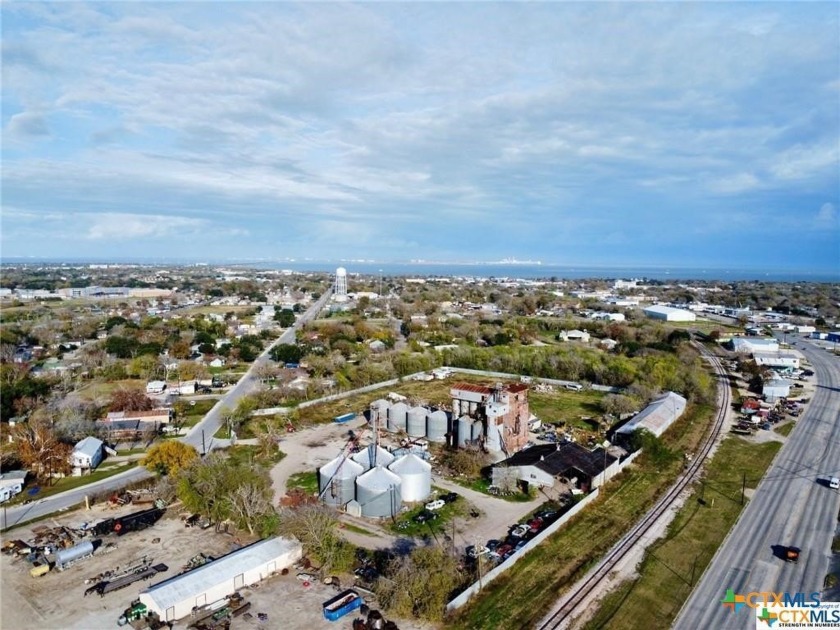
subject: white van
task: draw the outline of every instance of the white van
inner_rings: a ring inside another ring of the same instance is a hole
[[[829,487],[833,489],[840,489],[840,478],[834,477],[832,477],[829,482]]]

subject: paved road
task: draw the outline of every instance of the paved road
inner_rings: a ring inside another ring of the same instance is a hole
[[[840,476],[840,360],[805,341],[799,341],[796,347],[807,356],[816,374],[817,386],[815,393],[792,433],[774,461],[739,520],[685,605],[674,625],[677,630],[693,630],[697,628],[734,629],[755,629],[755,612],[747,607],[734,614],[720,603],[728,587],[741,594],[752,592],[820,592],[828,569],[830,549],[840,507],[840,492],[830,489],[823,480],[831,476]],[[799,563],[786,563],[774,554],[774,546],[798,545],[802,550]]]
[[[224,395],[202,420],[193,427],[188,434],[178,439],[195,447],[199,453],[208,452],[215,447],[226,445],[228,441],[216,444],[212,437],[222,424],[222,409],[227,408],[234,408],[239,400],[258,387],[258,381],[253,375],[258,366],[268,361],[268,353],[274,345],[282,343],[294,343],[296,330],[305,323],[315,318],[327,302],[332,292],[330,288],[306,312],[301,315],[292,327],[288,329],[262,353],[236,385]],[[110,492],[152,476],[147,470],[140,466],[127,471],[88,485],[27,504],[3,509],[0,513],[0,529],[33,519],[80,504],[86,495]]]

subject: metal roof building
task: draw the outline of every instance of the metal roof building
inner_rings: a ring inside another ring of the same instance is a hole
[[[193,610],[211,604],[231,595],[239,589],[256,583],[294,564],[302,555],[302,546],[295,540],[277,537],[259,541],[201,566],[193,570],[158,583],[140,593],[139,600],[166,622],[188,617]]]
[[[615,432],[619,434],[629,434],[638,429],[646,429],[658,437],[675,421],[681,416],[685,409],[687,402],[685,398],[673,392],[668,392],[663,396],[652,402],[643,410]]]
[[[696,314],[690,311],[661,305],[654,305],[643,309],[644,314],[649,318],[670,321],[696,321]]]

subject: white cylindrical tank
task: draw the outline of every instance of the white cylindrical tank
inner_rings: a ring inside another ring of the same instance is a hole
[[[481,438],[483,433],[483,423],[479,420],[472,423],[471,432],[471,438],[474,443]]]
[[[407,423],[408,406],[402,402],[398,402],[390,407],[388,410],[388,417],[387,430],[392,432],[405,431]]]
[[[461,410],[461,405],[460,400],[453,399],[452,404],[452,415],[453,419],[460,417],[461,413],[460,408]]]
[[[401,480],[401,497],[404,502],[417,502],[425,499],[431,494],[431,465],[413,453],[409,453],[394,461],[389,467],[390,471],[397,474]]]
[[[69,548],[57,551],[55,555],[55,564],[57,568],[61,570],[70,564],[82,558],[92,555],[95,551],[91,541],[83,541]]]
[[[370,404],[371,424],[375,419],[377,422],[377,426],[384,429],[386,427],[388,416],[388,411],[390,407],[390,402],[384,399],[379,399],[374,401]]]
[[[465,447],[471,439],[472,429],[472,419],[467,416],[462,416],[457,423],[457,447]]]
[[[326,503],[331,505],[342,506],[354,498],[355,494],[355,480],[357,476],[363,473],[365,469],[359,464],[351,459],[344,456],[339,456],[321,467],[318,472],[319,488],[319,496]]]
[[[485,445],[488,450],[493,452],[497,452],[501,451],[501,438],[499,432],[500,426],[495,425],[495,421],[492,419],[488,419],[487,423],[487,427]]]
[[[442,410],[437,410],[428,415],[427,420],[427,437],[429,441],[439,443],[445,443],[448,430],[448,418],[446,412]]]
[[[418,406],[408,410],[407,421],[407,434],[411,437],[425,437],[427,428],[426,425],[428,410],[422,407]]]
[[[387,466],[394,461],[394,456],[385,449],[378,445],[372,444],[352,456],[352,460],[362,466],[365,471],[373,468],[378,465]]]
[[[398,475],[381,466],[377,466],[356,478],[356,501],[360,504],[362,515],[368,517],[388,517],[396,515],[399,511],[401,506],[401,480]]]

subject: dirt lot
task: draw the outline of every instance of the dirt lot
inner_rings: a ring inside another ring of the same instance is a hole
[[[127,534],[120,538],[113,536],[103,538],[103,542],[116,542],[116,550],[83,560],[62,572],[53,571],[38,579],[29,575],[30,565],[22,558],[0,555],[0,627],[21,630],[103,630],[115,628],[118,617],[145,588],[151,584],[176,575],[190,558],[201,552],[217,557],[235,549],[235,536],[217,533],[212,529],[185,528],[179,517],[179,511],[174,507],[153,527],[141,532]],[[278,576],[252,589],[241,591],[252,604],[250,619],[236,618],[231,628],[290,629],[337,628],[322,617],[321,604],[335,594],[331,587],[317,583],[305,587],[292,570],[288,576]],[[96,594],[84,597],[85,579],[119,566],[127,566],[147,553],[157,563],[166,563],[170,570],[147,582],[139,582],[101,598]],[[62,518],[38,523],[46,526],[63,525],[76,527],[82,524],[132,512],[132,508],[109,509],[104,506],[69,514]],[[24,527],[11,532],[2,539],[32,539],[31,529]],[[433,627],[398,620],[399,628],[406,630],[419,630]],[[257,613],[269,615],[267,621],[260,622]],[[175,628],[186,628],[187,623],[179,623]]]

